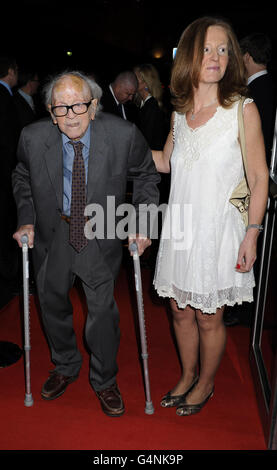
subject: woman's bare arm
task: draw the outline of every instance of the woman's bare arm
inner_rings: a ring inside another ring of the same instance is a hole
[[[266,208],[268,197],[268,168],[266,162],[264,141],[263,136],[260,117],[256,106],[253,102],[245,105],[244,110],[245,142],[246,140],[247,170],[248,182],[251,194],[249,209],[249,225],[256,224],[261,225]],[[238,270],[242,272],[249,271],[252,267],[256,258],[256,248],[259,232],[257,228],[249,228],[242,243],[239,251],[238,262],[240,266]]]
[[[163,173],[169,173],[170,171],[170,160],[173,149],[174,144],[173,137],[173,126],[174,116],[172,113],[171,122],[171,127],[166,142],[162,151],[160,151],[152,150],[152,153],[153,159],[155,163],[157,171]]]

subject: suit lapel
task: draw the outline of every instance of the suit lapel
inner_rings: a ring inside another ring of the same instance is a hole
[[[91,203],[93,200],[93,196],[99,186],[100,188],[102,183],[101,183],[104,172],[107,165],[107,159],[108,145],[105,139],[105,134],[101,120],[96,117],[96,119],[92,121],[91,130],[90,150],[88,170],[87,191],[87,203]]]
[[[58,208],[63,212],[63,163],[62,144],[62,140],[61,135],[57,127],[53,127],[50,132],[49,137],[46,143],[47,148],[44,156],[49,176],[55,192],[57,200]]]
[[[107,158],[108,146],[105,137],[105,133],[100,119],[96,118],[91,124],[90,148],[87,185],[87,203],[93,202],[93,196],[99,186],[100,188],[103,173],[107,164]],[[50,180],[56,195],[58,207],[63,212],[63,165],[62,138],[60,132],[56,126],[52,128],[46,143],[46,151],[44,156]]]

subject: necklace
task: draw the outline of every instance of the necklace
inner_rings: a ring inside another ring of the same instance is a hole
[[[216,97],[213,101],[206,105],[202,106],[202,107],[198,112],[194,113],[194,110],[191,111],[191,115],[190,119],[192,120],[196,120],[195,119],[198,113],[202,111],[203,109],[208,107],[215,103],[216,101],[217,103],[217,99]]]

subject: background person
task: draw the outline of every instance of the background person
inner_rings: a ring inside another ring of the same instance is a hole
[[[14,100],[18,115],[20,130],[27,125],[33,123],[39,116],[35,104],[34,97],[37,93],[40,82],[36,71],[20,68],[18,78],[18,85],[19,87],[14,95]]]
[[[127,71],[120,72],[115,78],[104,91],[101,99],[101,103],[103,107],[103,111],[111,113],[116,115],[124,119],[132,122],[136,122],[137,117],[136,112],[136,108],[133,103],[133,99],[137,90],[138,84],[136,76],[133,71]]]
[[[0,175],[1,179],[0,190],[0,198],[2,213],[2,219],[0,239],[0,282],[4,289],[18,290],[18,252],[16,244],[12,238],[16,225],[16,209],[13,198],[12,191],[11,178],[12,172],[16,164],[16,151],[20,130],[14,100],[14,90],[17,84],[18,78],[18,67],[15,57],[3,56],[0,59]]]
[[[247,84],[249,89],[250,95],[254,100],[260,114],[262,127],[265,143],[267,163],[269,168],[271,161],[271,154],[276,111],[276,89],[273,78],[268,69],[272,54],[272,44],[268,36],[263,33],[253,33],[243,38],[240,42],[240,46],[243,54],[243,58],[247,73]]]
[[[138,87],[135,102],[138,107],[138,114],[137,125],[146,139],[150,148],[157,150],[162,150],[164,146],[169,130],[169,124],[163,104],[163,90],[157,69],[151,63],[137,65],[134,69],[138,82]],[[141,260],[141,266],[151,269],[155,267],[156,258],[158,247],[158,239],[154,239],[152,244],[144,254]],[[161,182],[159,183],[160,199],[160,203],[168,203],[170,179],[169,174],[161,173]],[[150,293],[153,301],[157,303],[157,297],[151,288]]]
[[[139,109],[138,126],[146,139],[151,149],[162,150],[164,146],[166,139],[169,130],[166,125],[166,115],[164,111],[163,103],[162,99],[163,95],[163,90],[157,69],[151,64],[139,64],[134,69],[138,82],[137,97],[137,101]]]

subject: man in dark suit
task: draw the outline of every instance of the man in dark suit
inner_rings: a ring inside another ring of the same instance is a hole
[[[127,177],[134,180],[133,206],[137,209],[139,204],[158,203],[157,184],[159,180],[149,147],[135,125],[113,116],[98,111],[96,96],[100,96],[98,84],[76,71],[60,75],[49,84],[46,90],[46,100],[52,119],[38,121],[23,129],[18,148],[18,164],[13,175],[14,194],[18,210],[18,231],[13,235],[21,246],[20,238],[25,232],[29,238],[29,246],[33,248],[33,261],[43,320],[48,339],[55,368],[43,386],[42,397],[48,401],[61,395],[69,384],[78,377],[82,359],[77,347],[75,335],[72,325],[72,308],[69,298],[69,291],[77,275],[81,279],[87,300],[88,312],[85,331],[87,344],[91,353],[90,382],[101,404],[103,411],[110,416],[121,416],[124,412],[124,404],[116,382],[117,366],[116,359],[119,342],[119,314],[114,298],[114,283],[120,267],[122,243],[118,231],[110,232],[111,222],[116,222],[117,209],[124,203]],[[151,242],[146,228],[138,234],[135,230],[128,240],[136,240],[140,255]],[[83,215],[91,215],[98,207],[104,216],[88,221]],[[110,197],[114,206],[114,212],[109,204]],[[138,209],[135,217],[140,224]]]
[[[124,119],[132,122],[136,122],[136,107],[132,101],[136,92],[137,92],[138,84],[137,77],[133,71],[124,71],[117,75],[113,82],[109,85],[107,89],[104,89],[103,95],[101,99],[101,103],[103,107],[103,111],[111,113],[116,115]]]
[[[0,196],[2,215],[2,221],[0,240],[0,277],[7,282],[16,282],[17,270],[17,253],[16,246],[12,238],[12,234],[15,228],[16,214],[12,193],[11,180],[11,175],[16,163],[16,151],[19,135],[19,129],[17,117],[13,99],[13,88],[17,85],[18,73],[16,61],[13,57],[0,57],[0,174],[1,178],[0,191]]]
[[[241,39],[240,45],[248,78],[247,84],[249,89],[250,95],[254,100],[260,113],[261,121],[265,144],[266,152],[266,156],[268,167],[270,167],[276,108],[276,91],[273,79],[267,68],[271,60],[272,48],[271,42],[268,36],[263,33],[253,33]],[[241,323],[251,326],[253,314],[252,308],[253,304],[246,305],[246,303],[242,306],[229,307],[225,309],[224,316],[224,322],[226,326],[232,326]],[[258,264],[255,263],[254,269],[257,269]],[[260,250],[260,246],[258,242],[258,250]]]
[[[263,33],[254,33],[240,40],[240,44],[243,55],[244,62],[247,70],[249,91],[257,106],[260,114],[265,143],[267,160],[268,166],[270,166],[274,126],[276,110],[276,91],[273,79],[267,68],[271,59],[272,49],[271,41],[267,35]]]
[[[39,81],[38,74],[34,71],[22,69],[19,69],[19,73],[18,82],[19,87],[14,96],[14,101],[17,111],[19,121],[20,129],[33,122],[37,117],[37,113],[35,107],[34,97],[38,91]]]

